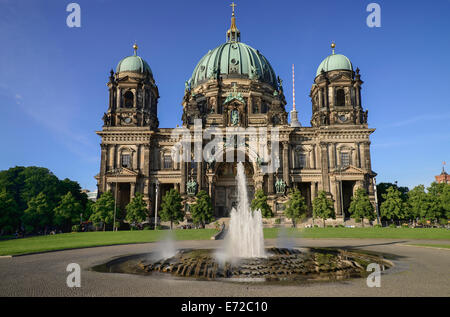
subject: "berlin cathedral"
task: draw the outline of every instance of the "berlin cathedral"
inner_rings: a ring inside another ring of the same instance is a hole
[[[351,62],[346,56],[334,53],[336,45],[332,44],[332,53],[319,64],[310,91],[312,110],[311,126],[304,127],[299,124],[295,107],[295,95],[289,122],[282,82],[264,55],[258,50],[240,41],[241,35],[237,27],[233,4],[231,25],[227,32],[227,41],[206,53],[194,68],[191,78],[186,82],[183,101],[182,128],[194,134],[194,123],[200,120],[203,129],[214,127],[225,129],[229,127],[254,128],[278,128],[279,146],[276,154],[280,165],[274,172],[264,173],[258,160],[249,148],[243,147],[249,195],[253,198],[255,190],[262,188],[276,217],[282,217],[290,188],[298,188],[306,200],[311,216],[313,199],[323,190],[333,200],[337,218],[342,220],[349,217],[348,210],[354,191],[363,187],[368,193],[371,201],[375,204],[374,185],[375,174],[371,169],[370,146],[369,136],[376,130],[368,128],[368,113],[362,106],[361,87],[363,83],[359,69],[354,70]],[[119,62],[114,73],[112,69],[108,80],[109,95],[108,108],[103,117],[104,124],[101,131],[96,132],[101,138],[101,157],[100,172],[96,176],[99,195],[107,190],[117,194],[117,204],[123,209],[138,191],[143,194],[151,215],[160,207],[162,196],[173,187],[180,192],[184,202],[186,219],[190,217],[189,208],[199,190],[204,190],[210,194],[216,218],[227,217],[232,207],[236,205],[236,163],[221,159],[214,163],[202,161],[177,161],[173,159],[172,149],[179,140],[174,137],[173,130],[178,128],[160,128],[158,120],[158,87],[149,64],[137,54],[137,45],[134,45],[134,55],[126,57]],[[239,149],[227,147],[224,140],[220,156]]]

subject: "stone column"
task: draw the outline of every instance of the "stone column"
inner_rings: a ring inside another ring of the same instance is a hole
[[[335,97],[334,99],[335,88],[332,86],[330,86],[329,89],[329,97],[328,95],[329,101],[329,108],[334,108],[335,104]]]
[[[119,109],[120,108],[121,96],[121,88],[117,88],[117,97],[116,101],[117,101],[116,105],[116,109]],[[117,125],[117,122],[116,123]]]
[[[186,168],[187,163],[184,160],[182,156],[180,164],[181,166],[181,177],[180,190],[180,194],[185,194],[186,192],[187,171]]]
[[[365,142],[361,142],[363,143],[360,143],[361,161],[361,167],[363,170],[367,170],[366,154],[365,147],[366,147]]]
[[[203,164],[202,162],[198,162],[196,163],[197,171],[197,178],[198,190],[201,190],[203,187],[202,181],[203,179]]]
[[[316,144],[314,145],[315,157],[315,167],[316,169],[320,169],[320,146]]]
[[[120,163],[118,163],[118,145],[116,144],[115,143],[114,148],[113,163],[113,167],[114,169],[118,168],[118,167]]]
[[[310,189],[311,195],[311,202],[313,201],[316,196],[316,182],[311,182],[311,191]]]
[[[268,176],[268,194],[271,195],[269,194],[274,194],[274,173],[269,173]]]
[[[143,174],[148,177],[150,176],[150,144],[144,144],[144,155],[143,170]]]
[[[326,143],[322,143],[320,144],[321,150],[321,158],[322,178],[322,187],[325,192],[329,192],[330,191],[329,180],[328,158],[327,149],[327,145]]]
[[[319,99],[318,104],[319,102],[318,106],[319,110],[323,107],[323,93],[322,89],[324,89],[319,87],[318,90],[318,101]]]
[[[330,154],[329,152],[330,158],[330,169],[334,169],[336,166],[336,159],[335,161],[336,155],[336,145],[335,143],[331,143],[329,148],[330,150]]]
[[[361,167],[360,156],[360,144],[358,141],[355,145],[356,149],[355,150],[356,157],[355,166],[356,166],[360,168]]]
[[[130,201],[134,198],[135,194],[136,187],[136,183],[135,182],[131,182],[130,185]]]
[[[287,141],[283,141],[283,154],[282,152],[283,160],[283,178],[285,182],[288,187],[290,186],[290,182],[289,171],[290,171],[289,166],[289,144]]]

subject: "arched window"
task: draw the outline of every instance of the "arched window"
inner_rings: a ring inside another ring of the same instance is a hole
[[[336,106],[339,107],[344,107],[345,105],[345,93],[343,89],[338,89],[336,95]]]
[[[124,95],[124,104],[125,108],[133,108],[134,104],[134,94],[130,91],[126,91]]]
[[[121,163],[122,167],[129,168],[131,167],[131,155],[129,154],[122,154],[121,157]]]

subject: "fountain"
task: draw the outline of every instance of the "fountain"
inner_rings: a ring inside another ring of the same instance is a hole
[[[266,257],[264,246],[263,227],[261,211],[259,210],[252,211],[248,200],[247,183],[244,167],[241,161],[237,163],[237,181],[238,201],[237,210],[233,208],[231,212],[231,216],[228,233],[225,239],[226,247],[225,245],[226,255],[225,259],[230,260],[244,258],[262,258]]]
[[[237,165],[237,179],[238,200],[237,209],[232,209],[228,233],[220,250],[202,249],[193,249],[175,250],[173,240],[168,237],[160,244],[156,252],[152,254],[129,256],[114,260],[93,269],[105,272],[118,272],[140,274],[164,273],[180,277],[191,277],[209,280],[220,280],[249,282],[272,281],[292,281],[333,280],[367,275],[366,268],[369,263],[379,263],[382,269],[388,268],[391,264],[379,256],[353,251],[326,248],[296,248],[294,240],[288,238],[286,232],[281,231],[278,241],[278,247],[272,247],[265,249],[264,244],[262,216],[260,210],[251,210],[248,197],[246,177],[243,165],[240,161]]]

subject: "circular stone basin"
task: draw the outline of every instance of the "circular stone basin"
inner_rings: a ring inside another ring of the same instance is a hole
[[[144,254],[122,257],[93,268],[95,271],[120,273],[143,274],[163,273],[178,277],[194,278],[208,280],[242,281],[247,282],[276,281],[295,281],[334,280],[366,276],[372,272],[365,271],[370,263],[379,263],[381,270],[387,269],[393,265],[379,255],[336,249],[312,248],[300,249],[267,248],[266,252],[268,256],[264,258],[255,258],[241,259],[232,263],[228,262],[221,264],[215,257],[215,250],[207,249],[183,249],[172,257],[164,259],[155,259],[153,254]]]

